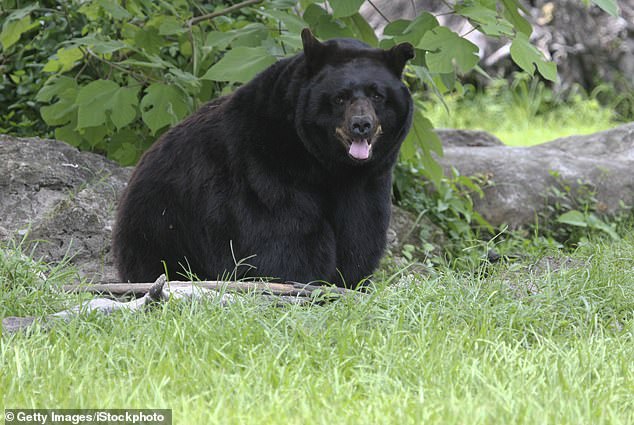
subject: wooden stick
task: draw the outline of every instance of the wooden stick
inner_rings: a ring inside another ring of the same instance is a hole
[[[167,301],[173,297],[183,299],[190,299],[213,294],[223,303],[229,303],[233,299],[231,293],[256,293],[265,296],[277,304],[302,304],[314,301],[320,302],[348,294],[358,295],[363,293],[343,288],[295,283],[246,282],[226,281],[178,281],[166,282],[164,274],[153,283],[107,283],[76,285],[66,285],[62,288],[68,292],[84,292],[102,294],[119,295],[130,294],[141,297],[127,302],[103,298],[98,298],[83,302],[79,305],[63,311],[42,317],[7,317],[2,319],[2,326],[3,332],[16,332],[27,328],[38,322],[46,329],[56,321],[67,321],[83,312],[99,312],[103,314],[109,314],[119,310],[137,311],[156,302]],[[324,298],[317,298],[323,294]]]
[[[196,17],[193,18],[188,21],[189,28],[190,27],[202,21],[212,19],[216,17],[221,16],[248,6],[254,5],[262,2],[264,0],[247,0],[228,7],[219,11]]]
[[[308,297],[317,291],[321,291],[321,293],[331,295],[344,295],[348,293],[360,293],[348,289],[329,286],[317,286],[308,284],[290,283],[284,283],[221,281],[171,281],[164,284],[171,289],[187,288],[192,286],[207,289],[230,292],[245,293],[252,292],[288,296],[299,296]],[[63,290],[67,292],[85,292],[99,294],[103,294],[122,295],[126,294],[138,296],[145,295],[155,283],[98,283],[96,284],[74,285],[64,285]]]

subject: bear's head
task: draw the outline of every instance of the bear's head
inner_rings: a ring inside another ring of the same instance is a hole
[[[306,28],[302,33],[305,72],[295,115],[295,126],[306,149],[322,163],[330,167],[344,165],[357,166],[388,162],[393,163],[401,144],[410,128],[413,108],[411,96],[407,88],[400,79],[406,61],[414,57],[414,49],[410,43],[399,44],[388,50],[376,49],[354,39],[335,39],[321,43]]]

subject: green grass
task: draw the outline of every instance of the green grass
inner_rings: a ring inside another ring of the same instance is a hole
[[[120,312],[111,316],[89,315],[47,330],[37,329],[0,337],[0,396],[4,408],[173,408],[174,424],[526,424],[634,424],[634,233],[620,241],[590,240],[570,255],[528,240],[497,248],[525,253],[522,260],[491,266],[479,265],[473,250],[451,265],[440,266],[426,275],[401,271],[393,275],[380,274],[370,294],[322,305],[274,307],[255,297],[244,297],[227,307],[213,301],[188,303],[172,302],[138,314]],[[586,97],[578,96],[563,105],[537,84],[518,81],[511,93],[495,86],[486,94],[449,100],[450,116],[441,105],[429,104],[428,115],[436,126],[490,130],[508,144],[529,145],[572,134],[588,133],[614,127],[611,112]],[[58,286],[76,279],[75,270],[63,264],[51,267],[32,259],[19,244],[0,245],[0,316],[47,315],[78,304],[82,298],[61,293]]]
[[[558,98],[538,80],[527,81],[524,77],[519,76],[512,84],[510,90],[505,80],[495,81],[484,92],[476,93],[468,90],[464,96],[449,96],[445,98],[449,111],[437,100],[426,102],[426,115],[436,127],[481,130],[487,131],[495,135],[507,145],[516,146],[530,146],[550,141],[560,137],[590,134],[618,126],[614,111],[608,107],[601,106],[597,100],[579,93],[569,96],[565,101]]]
[[[530,256],[520,262],[463,271],[440,269],[429,275],[396,275],[379,279],[372,294],[322,305],[273,307],[252,296],[225,307],[214,302],[170,303],[142,313],[82,317],[49,330],[5,335],[0,339],[1,390],[5,408],[171,408],[177,424],[634,424],[634,235],[616,243],[599,240],[578,249],[568,261],[556,250],[547,266],[533,266],[538,259]],[[1,249],[0,286],[3,315],[40,314],[76,301],[53,290],[69,277],[58,271],[46,282],[29,272],[43,267],[19,255],[19,246]],[[51,304],[40,307],[34,299]]]

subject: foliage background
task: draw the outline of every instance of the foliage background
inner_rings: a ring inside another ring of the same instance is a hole
[[[380,41],[359,11],[363,0],[333,0],[326,4],[308,0],[296,1],[285,0],[205,3],[197,1],[98,0],[34,1],[4,0],[1,13],[2,79],[0,83],[1,131],[21,135],[50,135],[84,149],[100,152],[123,164],[133,164],[161,133],[210,99],[231,91],[280,58],[297,53],[301,49],[300,30],[308,26],[320,38],[355,37],[373,46],[387,48],[398,42],[408,41],[417,48],[417,57],[408,69],[407,80],[419,99],[425,93],[443,94],[462,88],[456,76],[477,68],[478,48],[459,34],[439,25],[437,18],[423,11],[413,20],[399,19],[388,24]],[[531,26],[521,15],[519,0],[470,0],[450,5],[453,13],[466,17],[487,36],[513,39],[511,55],[519,67],[532,75],[536,72],[551,80],[556,78],[555,65],[549,62],[528,42]],[[424,152],[441,152],[440,144],[431,131],[431,124],[419,112],[404,153],[406,159],[416,154],[415,141]],[[441,172],[431,159],[424,160],[426,173],[437,182]],[[613,1],[597,0],[597,4],[611,10]]]
[[[432,153],[442,156],[442,146],[433,129],[429,99],[442,110],[447,110],[450,99],[469,99],[472,87],[461,84],[461,77],[470,72],[485,73],[478,65],[478,47],[461,35],[439,24],[437,17],[424,11],[411,10],[414,19],[397,19],[387,25],[380,40],[360,11],[364,0],[332,0],[328,2],[280,0],[217,1],[208,3],[197,0],[155,1],[145,0],[4,0],[0,12],[0,132],[24,136],[53,137],[83,149],[100,153],[124,165],[132,165],[162,133],[209,100],[231,92],[277,60],[301,51],[300,31],[308,26],[318,38],[355,37],[374,47],[388,48],[400,42],[410,42],[416,47],[416,58],[407,66],[404,77],[413,94],[417,108],[411,132],[403,146],[394,181],[395,199],[415,212],[427,211],[454,240],[473,240],[473,228],[494,231],[473,208],[471,197],[483,194],[477,183],[465,176],[444,176]],[[513,121],[532,121],[545,97],[544,83],[531,78],[538,75],[551,82],[557,78],[556,68],[528,41],[533,28],[522,15],[520,0],[469,0],[446,3],[449,13],[465,18],[484,35],[511,41],[510,55],[523,75],[511,92],[529,100],[527,115],[509,118]],[[611,15],[618,13],[616,0],[592,0]],[[500,98],[493,103],[505,109]]]

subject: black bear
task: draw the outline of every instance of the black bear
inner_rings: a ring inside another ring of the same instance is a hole
[[[277,62],[228,96],[214,100],[162,136],[142,157],[120,202],[113,240],[115,261],[122,280],[133,282],[151,282],[167,269],[171,278],[187,269],[200,279],[216,279],[231,273],[232,278],[261,277],[300,282],[327,282],[352,288],[375,270],[383,253],[390,213],[392,171],[401,145],[411,126],[413,104],[409,91],[401,81],[402,69],[414,55],[413,46],[404,42],[388,50],[376,49],[354,39],[338,39],[320,42],[307,29],[302,32],[303,52]],[[243,258],[249,266],[235,267]]]

